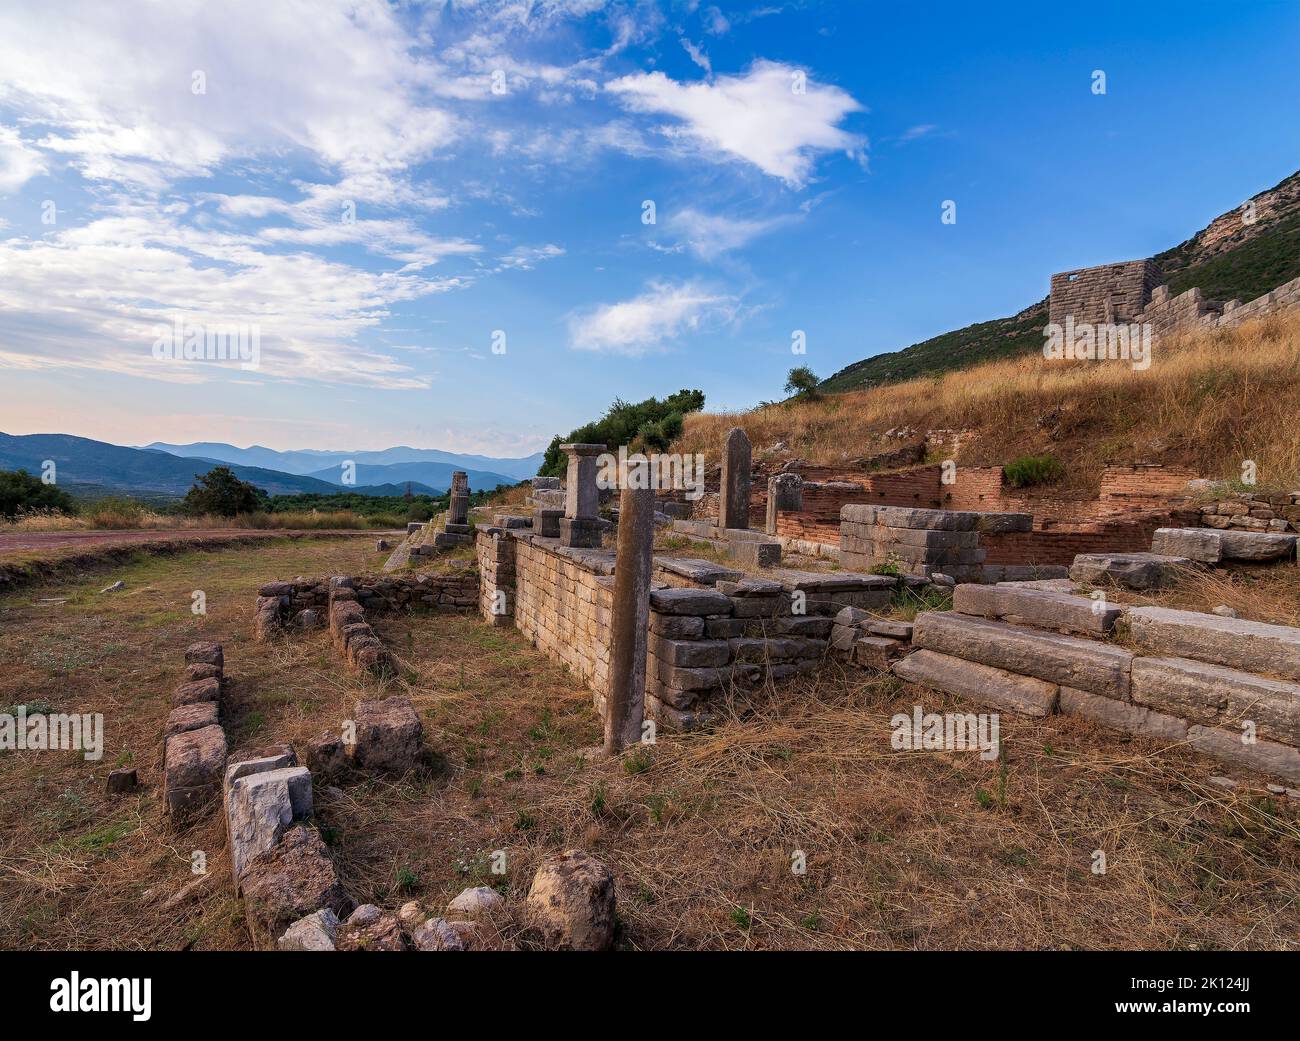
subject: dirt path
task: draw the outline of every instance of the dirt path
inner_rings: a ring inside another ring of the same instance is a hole
[[[206,542],[280,537],[383,536],[404,536],[404,532],[356,529],[255,529],[221,528],[179,529],[141,529],[114,531],[73,531],[8,533],[0,535],[0,557],[33,551],[90,548],[187,539]]]

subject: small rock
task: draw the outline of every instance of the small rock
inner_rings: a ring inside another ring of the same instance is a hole
[[[297,615],[296,621],[300,628],[306,629],[315,627],[320,624],[320,616],[318,612],[312,609],[305,609]]]
[[[1228,790],[1234,790],[1237,786],[1237,782],[1226,776],[1217,775],[1209,777],[1209,783]]]
[[[616,921],[614,878],[608,867],[596,858],[581,850],[568,850],[561,854],[548,857],[535,874],[528,897],[529,913],[546,949],[603,951],[612,948]]]
[[[306,916],[293,923],[277,941],[277,949],[284,951],[332,951],[336,949],[335,945],[339,921],[333,910],[326,908]]]
[[[111,771],[107,779],[107,791],[111,794],[120,794],[134,791],[138,786],[137,770],[133,768],[122,768]]]
[[[1266,786],[1268,791],[1272,794],[1280,795],[1285,793],[1286,787],[1283,785],[1272,783],[1268,783]]]
[[[956,585],[955,579],[945,574],[936,572],[930,575],[930,579],[932,584],[951,589]]]
[[[412,932],[427,920],[427,915],[418,901],[409,901],[398,910],[398,920],[402,927],[409,932]]]
[[[459,934],[444,918],[429,918],[413,932],[412,940],[416,949],[422,951],[463,951],[466,945]]]
[[[382,915],[381,909],[374,904],[364,904],[357,907],[347,919],[346,924],[351,927],[364,928],[374,924]]]
[[[337,944],[339,951],[402,951],[408,949],[396,914],[385,914],[372,905],[363,905],[361,918],[354,922],[352,916],[340,928]]]
[[[1212,609],[1212,614],[1222,617],[1229,618],[1235,618],[1239,617],[1238,611],[1226,605],[1218,605]]]
[[[120,580],[100,590],[101,594],[104,593],[115,592],[124,589],[125,585],[124,581]]]
[[[378,539],[375,544],[375,548],[377,552],[381,552],[389,550],[391,547],[387,539]]]
[[[465,889],[447,905],[447,912],[474,918],[499,906],[504,902],[500,893],[489,887],[480,886]]]

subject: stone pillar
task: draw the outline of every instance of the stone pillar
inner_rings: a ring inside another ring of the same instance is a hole
[[[767,490],[766,533],[770,535],[777,535],[777,512],[788,512],[802,510],[803,481],[800,475],[793,473],[780,473],[769,478]]]
[[[625,488],[621,490],[611,630],[612,636],[605,722],[605,752],[612,756],[640,741],[644,714],[648,644],[649,602],[653,556],[654,524],[654,490]]]
[[[448,516],[446,526],[448,532],[464,534],[468,533],[468,514],[469,492],[467,473],[463,471],[455,471],[452,475]]]
[[[720,504],[718,526],[731,529],[747,529],[749,524],[750,489],[751,481],[751,443],[744,430],[735,426],[726,435],[722,459]]]
[[[560,523],[560,538],[563,545],[573,547],[599,547],[601,543],[601,524],[598,517],[599,490],[597,486],[598,456],[608,451],[604,444],[567,444],[559,446],[568,456],[566,483],[565,514]]]

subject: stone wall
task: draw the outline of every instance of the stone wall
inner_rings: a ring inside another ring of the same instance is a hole
[[[1237,528],[1249,531],[1300,531],[1300,491],[1288,493],[1260,493],[1249,492],[1237,493],[1199,508],[1196,525],[1220,529]]]
[[[1058,273],[1051,276],[1049,307],[1049,323],[1063,324],[1066,317],[1072,315],[1076,323],[1125,323],[1133,321],[1147,305],[1153,291],[1162,281],[1158,266],[1150,258]]]

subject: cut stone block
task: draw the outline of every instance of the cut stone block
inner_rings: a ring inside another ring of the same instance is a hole
[[[692,667],[717,667],[725,664],[730,660],[731,652],[726,640],[670,640],[651,634],[648,646],[650,653],[656,657],[673,665]]]
[[[1099,642],[1035,630],[950,612],[924,612],[914,620],[913,646],[938,652],[1042,680],[1124,700],[1128,699],[1130,669],[1133,655],[1124,649]]]
[[[421,761],[423,729],[421,720],[409,698],[390,698],[357,702],[355,710],[356,743],[353,750],[353,760],[358,767],[393,773],[401,773],[419,766]]]
[[[175,690],[172,697],[172,706],[177,707],[203,702],[216,702],[220,700],[221,690],[219,679],[209,678],[184,683],[178,686]]]
[[[1102,601],[1055,591],[996,585],[961,584],[954,589],[953,608],[955,612],[1041,628],[1101,636],[1110,633],[1123,610]]]
[[[219,794],[227,749],[224,731],[220,726],[212,725],[174,735],[166,740],[164,755],[164,796],[167,813],[180,818],[191,816]]]
[[[710,561],[693,558],[682,558],[657,556],[653,558],[655,567],[695,582],[702,586],[713,585],[723,581],[739,581],[742,577],[742,573],[733,569],[727,568]]]
[[[1097,584],[1109,581],[1122,587],[1139,591],[1164,587],[1174,584],[1182,573],[1197,566],[1190,558],[1151,553],[1116,553],[1112,554],[1080,554],[1075,557],[1068,576],[1077,583]]]
[[[1255,723],[1259,737],[1300,746],[1300,685],[1269,679],[1221,666],[1183,658],[1139,658],[1134,659],[1132,674],[1133,702],[1170,712],[1199,724],[1233,728],[1249,721]]]
[[[663,614],[651,611],[649,626],[651,633],[670,640],[692,640],[701,638],[705,632],[705,619],[699,616]]]
[[[164,734],[165,739],[177,734],[218,724],[218,704],[214,701],[203,701],[176,707],[170,712]]]
[[[914,627],[912,622],[883,619],[870,619],[865,624],[866,630],[875,635],[910,641]]]
[[[1296,557],[1297,535],[1274,532],[1258,532],[1229,529],[1220,532],[1224,560],[1244,562],[1270,562]]]
[[[1067,687],[1060,687],[1059,711],[1063,713],[1083,716],[1101,724],[1141,736],[1160,740],[1183,741],[1187,736],[1188,724],[1185,720],[1161,713],[1149,708]]]
[[[893,664],[892,671],[900,679],[999,708],[1038,717],[1049,715],[1055,710],[1059,687],[1055,684],[928,650],[918,650]]]
[[[1294,782],[1300,781],[1300,749],[1261,739],[1249,744],[1242,741],[1242,731],[1194,725],[1188,730],[1188,742],[1195,749],[1231,764]]]
[[[185,653],[185,660],[187,664],[203,663],[215,665],[220,668],[224,668],[224,656],[222,644],[211,641],[200,641],[187,646]]]
[[[1222,558],[1222,533],[1212,528],[1159,528],[1153,534],[1151,551],[1156,554],[1186,557],[1199,562],[1210,564],[1218,564]]]
[[[248,919],[255,929],[273,937],[293,922],[319,910],[329,909],[337,916],[346,915],[353,904],[342,888],[327,848],[315,830],[301,824],[290,829],[277,844],[253,858],[246,868],[241,881]]]
[[[732,603],[731,599],[713,590],[688,588],[669,588],[658,590],[652,590],[650,594],[650,604],[652,611],[667,614],[704,616],[709,615],[730,615],[732,610]]]
[[[1300,629],[1208,614],[1157,607],[1129,608],[1126,618],[1130,636],[1141,649],[1154,655],[1189,658],[1248,672],[1269,674],[1292,680],[1300,679]]]
[[[907,648],[898,641],[882,637],[858,635],[852,645],[852,658],[854,663],[863,667],[875,668],[882,672],[888,671],[894,659]]]
[[[235,779],[228,785],[226,797],[227,826],[232,858],[232,873],[238,891],[242,874],[254,857],[274,846],[295,821],[309,817],[312,811],[312,785],[310,772],[304,767],[289,767],[268,771],[246,774]]]

